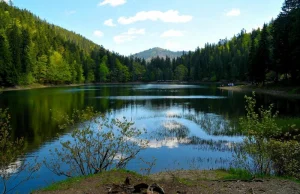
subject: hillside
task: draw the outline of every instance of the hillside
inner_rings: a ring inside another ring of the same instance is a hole
[[[158,48],[160,47],[155,47],[135,54],[132,56],[139,58],[147,60],[145,61],[149,61],[153,58],[157,57],[164,58],[165,60],[166,56],[167,56],[172,59],[175,58],[182,56],[184,51],[182,51],[174,52],[166,49]]]
[[[281,12],[276,19],[264,25],[262,29],[253,29],[251,33],[243,29],[231,39],[222,39],[217,43],[208,43],[202,48],[197,48],[192,52],[174,52],[159,48],[153,48],[131,56],[127,57],[109,51],[78,34],[48,23],[26,10],[22,10],[0,1],[0,86],[9,86],[39,84],[67,84],[113,82],[126,82],[166,80],[195,81],[218,81],[222,80],[243,81],[249,81],[264,84],[265,82],[280,81],[289,84],[300,85],[300,70],[299,66],[300,56],[300,38],[299,34],[300,24],[300,4],[293,4],[293,0],[288,0],[284,5]]]
[[[28,11],[9,5],[4,1],[0,1],[0,86],[10,86],[40,84],[72,84],[98,82],[124,82],[139,78],[138,74],[134,79],[129,72],[134,60],[109,51],[78,34],[49,23]]]

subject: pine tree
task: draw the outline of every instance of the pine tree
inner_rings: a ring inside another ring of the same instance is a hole
[[[7,35],[9,43],[10,52],[12,57],[12,62],[13,68],[9,70],[11,71],[8,73],[12,76],[10,76],[10,80],[9,82],[14,85],[18,84],[20,74],[22,70],[21,55],[22,54],[21,47],[22,39],[20,30],[15,21],[8,30]]]
[[[10,72],[14,70],[10,69],[12,68],[10,50],[9,52],[9,47],[8,43],[4,34],[0,32],[0,71],[0,84],[2,85],[6,85],[11,84],[10,81]]]
[[[300,0],[285,0],[282,8],[282,13],[286,15],[287,14],[289,14],[292,10],[297,9],[299,9],[300,7]]]
[[[267,26],[268,25],[264,24],[261,34],[261,35],[257,51],[257,59],[256,63],[257,67],[256,71],[256,77],[257,81],[262,82],[264,85],[265,80],[265,76],[270,62],[270,53],[269,49],[270,47],[268,39],[269,34],[268,36]]]

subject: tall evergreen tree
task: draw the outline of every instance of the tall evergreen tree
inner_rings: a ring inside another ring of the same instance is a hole
[[[13,72],[11,61],[11,57],[9,49],[8,42],[6,39],[5,34],[0,32],[0,71],[0,83],[1,85],[5,85],[12,84],[11,82],[10,84],[10,77],[12,70]]]
[[[257,68],[254,69],[258,72],[256,72],[256,80],[263,83],[264,85],[265,80],[265,76],[270,63],[270,52],[269,50],[270,46],[268,40],[268,35],[267,26],[268,25],[264,24],[261,34],[260,41],[259,39],[259,44],[257,50],[257,57],[256,64]]]

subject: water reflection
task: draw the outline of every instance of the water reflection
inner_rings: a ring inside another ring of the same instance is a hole
[[[207,86],[203,85],[187,85],[179,84],[181,85],[177,84],[145,84],[147,85],[142,85],[134,87],[133,89],[138,90],[157,90],[161,89],[165,90],[176,89],[188,89],[203,88],[207,88]]]
[[[18,172],[19,172],[20,169],[24,161],[20,159],[18,159],[14,162],[13,162],[10,164],[4,169],[0,169],[0,176],[5,177],[9,177]]]
[[[142,138],[149,141],[148,147],[137,156],[149,161],[154,157],[158,160],[152,172],[157,172],[170,167],[175,161],[179,161],[179,168],[190,168],[192,163],[197,163],[198,167],[202,169],[229,167],[232,156],[232,146],[242,141],[236,122],[239,117],[245,114],[244,105],[244,94],[231,92],[221,91],[212,85],[160,85],[156,84],[138,85],[129,85],[98,85],[82,86],[71,88],[50,88],[22,91],[4,92],[0,97],[0,108],[8,108],[12,118],[13,137],[25,137],[25,143],[28,154],[28,158],[32,156],[39,156],[40,160],[49,156],[49,148],[59,147],[59,141],[69,139],[69,131],[62,131],[56,126],[61,122],[58,116],[60,114],[70,115],[74,109],[83,109],[90,105],[100,112],[106,113],[109,118],[121,118],[125,117],[135,123],[135,127],[147,129],[147,133]],[[273,102],[282,116],[300,116],[300,101],[274,97],[266,95],[257,94],[257,104],[266,106]],[[37,179],[31,181],[21,188],[26,194],[34,188],[45,186],[62,178],[54,175],[43,166],[39,172],[41,176]],[[129,169],[138,171],[144,165],[137,159],[128,165]],[[137,139],[130,139],[130,141],[137,141]]]
[[[104,97],[100,96],[95,98],[101,98],[115,100],[135,100],[133,101],[139,100],[143,100],[141,101],[147,100],[151,100],[168,99],[222,99],[226,97],[218,96],[114,96]]]

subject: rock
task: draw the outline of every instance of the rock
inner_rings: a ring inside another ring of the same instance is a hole
[[[147,190],[149,187],[149,185],[145,183],[141,183],[139,184],[134,186],[134,190],[133,193],[139,193],[143,191],[141,190]]]
[[[128,176],[125,180],[124,185],[130,185],[130,178]]]
[[[151,185],[148,189],[148,191],[154,191],[160,194],[165,194],[165,193],[162,187],[161,187],[157,184],[155,183]]]
[[[130,179],[127,177],[124,183],[126,184],[118,185],[114,184],[110,187],[107,187],[108,191],[108,194],[131,194],[135,189],[134,187],[130,185]]]

